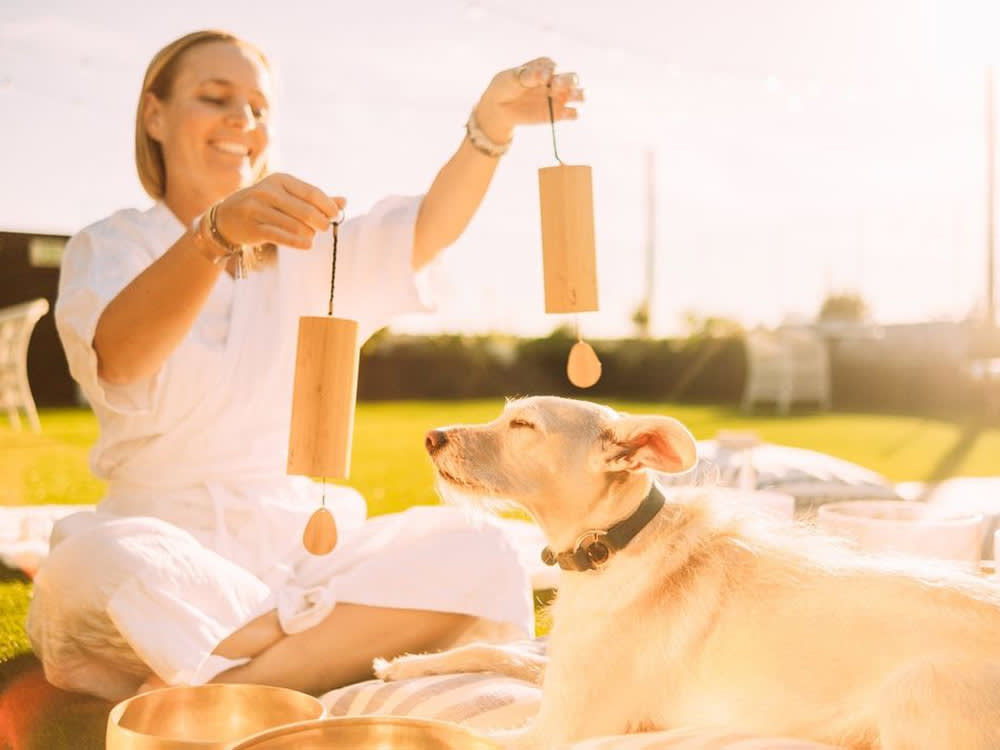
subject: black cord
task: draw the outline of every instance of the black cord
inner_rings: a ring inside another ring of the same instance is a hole
[[[552,92],[552,81],[550,79],[547,85],[548,93],[548,104],[552,133],[553,151],[554,149],[555,158],[561,166],[563,163],[558,154],[556,142],[556,136],[554,112]]]
[[[333,304],[335,285],[336,261],[337,257],[338,237],[338,229],[340,224],[343,220],[342,216],[340,220],[332,222],[332,235],[333,241],[331,271],[331,285],[328,312],[329,317],[333,315]]]

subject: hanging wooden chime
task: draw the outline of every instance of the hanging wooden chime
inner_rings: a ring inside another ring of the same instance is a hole
[[[546,313],[578,313],[598,310],[592,179],[592,167],[584,165],[565,165],[559,157],[555,137],[555,123],[550,82],[549,87],[549,110],[552,127],[554,152],[558,165],[539,169],[539,185]],[[593,348],[580,337],[577,317],[577,341],[571,349],[567,363],[567,375],[571,383],[580,388],[589,388],[600,379],[601,364]]]
[[[324,555],[332,551],[337,541],[337,530],[334,517],[325,505],[326,479],[348,479],[356,396],[359,355],[358,342],[358,323],[353,320],[333,317],[333,301],[339,220],[333,223],[333,252],[330,299],[327,317],[301,317],[299,323],[287,472],[291,474],[321,477],[323,482],[322,506],[311,515],[303,534],[303,545],[313,555]]]

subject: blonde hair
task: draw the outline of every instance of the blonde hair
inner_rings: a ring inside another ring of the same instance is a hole
[[[151,137],[145,128],[144,115],[147,94],[151,93],[163,101],[170,97],[183,54],[197,45],[213,42],[226,42],[234,44],[256,55],[270,74],[272,68],[266,56],[254,45],[228,32],[217,30],[202,30],[190,33],[172,42],[156,53],[146,70],[137,108],[135,135],[135,161],[140,182],[147,193],[154,199],[162,199],[166,190],[166,168],[161,144]],[[266,158],[257,166],[257,179],[268,173]]]

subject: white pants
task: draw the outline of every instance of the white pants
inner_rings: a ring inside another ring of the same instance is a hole
[[[53,532],[53,552],[37,574],[28,619],[28,634],[50,682],[59,687],[117,701],[131,695],[151,671],[170,684],[200,684],[244,662],[211,654],[219,643],[254,618],[276,608],[283,630],[296,633],[324,619],[338,602],[469,614],[483,620],[472,636],[505,640],[531,636],[534,625],[530,581],[510,540],[492,519],[474,517],[459,509],[444,507],[416,507],[401,513],[373,518],[343,534],[332,554],[315,558],[297,544],[294,555],[268,560],[264,537],[257,537],[257,547],[227,557],[212,548],[213,535],[192,533],[156,517],[121,517],[102,511],[76,514],[60,521]],[[290,529],[270,529],[276,533],[301,535],[307,514]]]

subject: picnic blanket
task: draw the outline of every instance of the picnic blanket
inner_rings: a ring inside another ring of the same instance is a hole
[[[49,553],[49,537],[54,523],[64,516],[80,511],[93,510],[93,506],[81,505],[38,505],[36,506],[22,506],[0,507],[0,561],[10,569],[19,570],[32,577]]]

